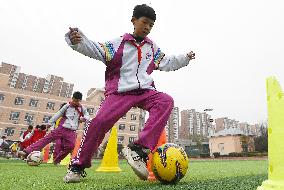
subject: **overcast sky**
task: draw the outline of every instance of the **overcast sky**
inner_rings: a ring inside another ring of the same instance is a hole
[[[210,107],[214,109],[210,114],[214,117],[221,117],[225,116],[243,122],[254,123],[263,121],[267,118],[266,95],[266,78],[272,75],[277,77],[284,90],[284,19],[283,1],[265,0],[199,0],[193,1],[189,0],[167,1],[154,0],[142,1],[126,0],[82,1],[62,0],[58,1],[18,0],[0,0],[0,61],[21,66],[21,72],[33,75],[44,77],[48,74],[52,74],[63,77],[65,81],[75,85],[74,90],[82,91],[86,97],[87,90],[93,87],[100,88],[104,87],[104,64],[79,54],[68,47],[64,39],[64,34],[68,31],[68,27],[78,27],[92,40],[102,42],[121,36],[126,32],[133,33],[133,27],[130,21],[133,9],[136,4],[148,3],[156,10],[157,19],[149,37],[159,45],[164,53],[177,55],[192,50],[196,53],[196,60],[192,61],[189,66],[174,72],[167,72],[155,71],[153,75],[157,89],[173,96],[176,104],[181,110],[195,108],[198,112]]]

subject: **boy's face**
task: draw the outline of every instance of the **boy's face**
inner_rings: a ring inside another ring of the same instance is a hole
[[[133,23],[134,27],[134,35],[144,38],[145,37],[149,34],[151,30],[154,25],[154,21],[153,20],[146,17],[141,17],[138,19],[134,17],[132,17],[131,22]]]
[[[75,105],[75,107],[80,105],[81,100],[80,99],[72,98],[72,101],[71,102],[74,107]]]

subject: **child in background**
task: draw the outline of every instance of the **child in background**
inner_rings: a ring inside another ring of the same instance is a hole
[[[34,131],[33,130],[33,135],[31,137],[31,144],[35,143],[36,142],[40,139],[44,137],[46,134],[46,125],[37,125]]]
[[[31,125],[29,125],[27,130],[20,136],[20,150],[22,150],[26,148],[30,145],[32,144],[31,138],[33,134],[33,126]]]
[[[85,122],[89,121],[89,115],[86,108],[81,105],[80,103],[82,99],[82,93],[78,92],[73,92],[72,100],[67,104],[60,109],[49,121],[48,129],[52,125],[61,117],[63,118],[60,121],[59,126],[43,138],[38,141],[22,151],[19,152],[19,155],[25,158],[33,151],[39,151],[43,148],[48,144],[61,138],[62,145],[61,143],[62,148],[61,150],[55,159],[54,162],[55,165],[60,163],[68,154],[72,152],[75,146],[76,138],[76,131],[78,128],[80,122]]]

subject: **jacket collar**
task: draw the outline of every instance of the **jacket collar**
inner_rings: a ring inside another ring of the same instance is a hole
[[[135,41],[135,40],[131,34],[127,33],[126,32],[123,36],[123,40],[126,41]],[[152,45],[153,45],[153,42],[147,37],[146,36],[142,42],[144,41]]]

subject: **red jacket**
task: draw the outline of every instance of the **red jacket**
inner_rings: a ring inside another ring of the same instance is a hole
[[[44,130],[34,129],[34,133],[32,137],[31,138],[32,143],[34,143],[45,136],[46,134],[46,130]]]
[[[28,146],[32,144],[32,138],[30,138],[20,143],[20,146],[24,149],[28,147]],[[23,139],[25,139],[26,135],[30,133],[29,131],[25,131],[23,135]]]

